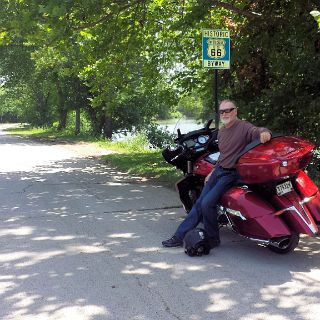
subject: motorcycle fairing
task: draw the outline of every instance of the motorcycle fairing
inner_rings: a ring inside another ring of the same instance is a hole
[[[208,155],[202,155],[194,166],[193,169],[194,174],[196,174],[205,177],[212,171],[215,166],[212,162],[208,161]]]

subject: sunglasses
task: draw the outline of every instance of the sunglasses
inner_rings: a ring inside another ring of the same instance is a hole
[[[219,114],[229,113],[233,111],[233,110],[237,108],[234,107],[232,108],[231,108],[219,110]]]

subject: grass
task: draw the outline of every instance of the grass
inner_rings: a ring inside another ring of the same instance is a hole
[[[76,142],[83,141],[95,144],[103,148],[115,151],[116,153],[103,156],[102,158],[105,162],[123,172],[144,177],[150,180],[164,185],[169,187],[173,187],[176,181],[182,177],[182,173],[172,166],[165,162],[161,154],[161,150],[157,149],[146,149],[145,147],[148,142],[145,136],[140,134],[133,138],[130,138],[125,141],[120,141],[114,142],[104,139],[98,139],[87,134],[78,135],[74,135],[71,130],[66,130],[59,132],[53,129],[47,129],[33,128],[25,126],[20,128],[11,128],[7,130],[12,134],[39,140],[66,140],[72,142]]]
[[[42,129],[44,128],[33,128],[27,125],[23,125],[25,126],[10,128],[6,129],[10,134],[37,139],[57,139],[75,141],[85,141],[92,142],[97,141],[97,139],[87,134],[83,134],[75,135],[72,130],[67,129],[63,131],[58,131],[54,128]]]
[[[173,186],[176,181],[181,178],[182,174],[178,172],[175,168],[165,163],[162,157],[161,151],[156,150],[158,151],[140,153],[142,152],[126,152],[117,154],[113,154],[104,156],[105,161],[110,164],[117,167],[120,171],[124,171],[130,173],[141,175],[151,179],[154,179],[166,185]]]
[[[72,130],[66,130],[59,132],[53,129],[39,129],[26,127],[6,129],[12,134],[43,140],[49,140],[54,139],[71,141],[69,142],[83,141],[97,144],[103,148],[115,151],[117,153],[103,156],[104,161],[114,167],[123,172],[135,175],[139,175],[155,181],[167,186],[173,187],[176,181],[182,177],[182,173],[174,167],[166,163],[161,154],[161,150],[151,150],[145,148],[147,141],[145,136],[141,135],[129,139],[125,141],[112,142],[104,139],[98,139],[87,134],[74,135]],[[313,166],[309,173],[314,182],[320,187],[320,179],[319,172]],[[319,163],[319,156],[316,162]]]
[[[103,147],[110,150],[116,151],[117,153],[103,156],[103,159],[109,164],[117,168],[121,171],[133,174],[137,174],[156,181],[170,187],[174,186],[175,182],[182,177],[182,173],[172,166],[165,162],[159,149],[145,149],[148,142],[144,135],[139,134],[135,137],[124,141],[113,142],[107,141],[98,141],[99,146]]]

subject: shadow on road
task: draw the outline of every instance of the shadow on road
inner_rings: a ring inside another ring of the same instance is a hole
[[[99,163],[94,159],[75,159],[71,158],[36,167],[25,171],[8,171],[0,173],[0,189],[2,201],[0,205],[0,277],[1,319],[80,319],[91,320],[114,319],[252,319],[256,320],[267,319],[315,319],[319,312],[320,287],[319,282],[320,246],[318,238],[302,237],[300,247],[293,253],[282,257],[237,236],[227,230],[222,231],[223,244],[209,255],[199,258],[191,258],[185,255],[182,249],[167,249],[160,247],[161,240],[172,233],[184,215],[177,199],[170,190],[136,180]]]

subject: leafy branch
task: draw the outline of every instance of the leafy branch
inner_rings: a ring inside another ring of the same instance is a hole
[[[98,20],[83,24],[76,27],[73,27],[73,30],[76,31],[82,30],[84,29],[96,27],[96,26],[105,22],[112,18],[113,16],[117,15],[122,12],[125,11],[131,7],[141,2],[142,1],[138,0],[133,3],[128,3],[125,5],[121,6],[117,12],[111,12],[105,15],[101,16]]]
[[[257,12],[244,10],[232,4],[221,1],[213,1],[209,0],[207,1],[212,2],[212,6],[216,8],[223,8],[231,11],[237,14],[243,15],[244,16],[248,18],[254,18],[262,16],[262,14]]]

